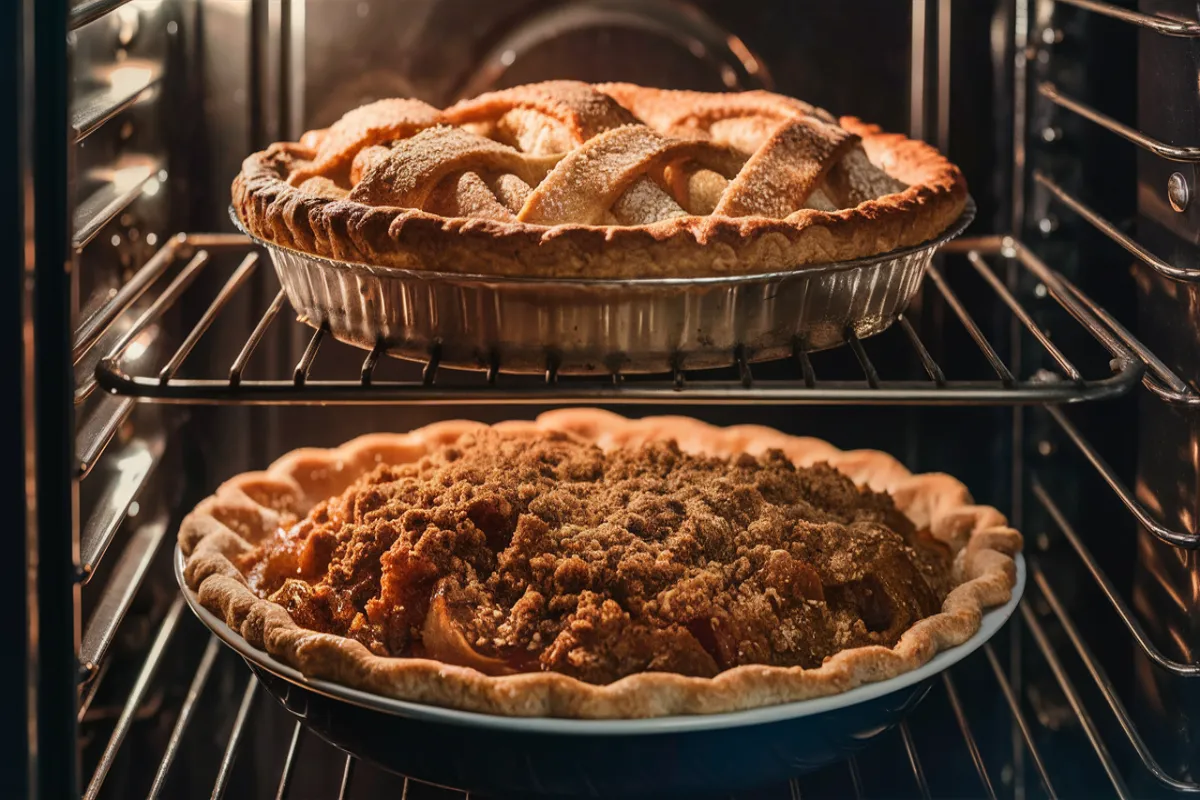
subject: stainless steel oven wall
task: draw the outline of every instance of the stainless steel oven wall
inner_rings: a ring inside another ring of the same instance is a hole
[[[112,690],[137,676],[155,624],[168,611],[170,575],[150,568],[161,554],[184,481],[176,432],[183,417],[179,410],[142,406],[97,390],[93,375],[97,360],[131,329],[153,299],[140,295],[134,276],[165,243],[181,212],[171,201],[178,188],[173,173],[187,155],[176,143],[183,121],[179,43],[184,29],[181,5],[171,0],[133,0],[126,2],[73,2],[66,27],[69,71],[68,143],[60,158],[68,167],[66,187],[70,205],[68,247],[71,317],[68,328],[75,336],[65,349],[74,364],[74,436],[68,486],[76,487],[74,526],[44,525],[38,535],[44,540],[69,539],[76,571],[76,655],[71,657],[80,739],[61,752],[79,752],[88,776],[101,776],[110,792],[122,793],[126,775],[140,771],[135,756],[105,761],[105,733],[113,723],[133,755],[145,730],[122,731],[121,704],[111,701]],[[170,314],[131,335],[134,359],[155,359],[177,345],[177,315]]]
[[[1200,65],[1200,39],[1165,38],[1143,31],[1139,45],[1137,128],[1148,136],[1186,151],[1187,161],[1164,157],[1137,147],[1137,240],[1151,252],[1173,266],[1195,270],[1200,269],[1200,168],[1200,93],[1196,92]],[[1148,395],[1140,402],[1138,471],[1135,485],[1139,499],[1170,528],[1195,534],[1200,526],[1200,412],[1196,405],[1173,408]],[[1153,638],[1162,645],[1168,656],[1182,662],[1193,662],[1200,647],[1200,570],[1196,551],[1171,547],[1143,529],[1139,536],[1133,598]],[[1139,332],[1146,343],[1181,377],[1195,385],[1200,381],[1200,283],[1170,280],[1144,264],[1133,261],[1130,267],[1137,282]],[[1136,704],[1143,730],[1153,732],[1151,744],[1169,772],[1200,764],[1200,686],[1138,657]],[[1196,21],[1197,5],[1179,0],[1142,0],[1139,10]]]

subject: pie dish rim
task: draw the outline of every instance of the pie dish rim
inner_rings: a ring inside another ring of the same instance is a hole
[[[369,434],[332,449],[299,448],[277,459],[266,471],[243,473],[226,481],[182,521],[177,542],[187,561],[184,568],[186,586],[196,592],[200,602],[248,641],[304,673],[380,696],[495,715],[522,717],[635,718],[722,713],[840,695],[851,689],[911,673],[942,652],[969,642],[980,630],[985,612],[1012,601],[1018,583],[1015,556],[1021,549],[1022,537],[994,507],[974,505],[963,483],[943,473],[912,474],[890,455],[874,450],[843,451],[818,438],[792,436],[754,424],[719,428],[689,417],[649,417],[633,420],[600,409],[574,408],[543,413],[535,420],[494,425],[510,431],[566,431],[604,447],[675,438],[684,451],[718,453],[759,452],[779,446],[799,465],[827,461],[859,483],[893,492],[898,508],[917,524],[957,547],[954,569],[959,579],[939,613],[915,622],[893,648],[870,646],[844,649],[813,669],[744,665],[726,670],[711,678],[691,678],[673,673],[638,673],[604,685],[589,684],[556,672],[494,676],[428,659],[374,656],[357,640],[300,628],[282,606],[253,594],[228,554],[245,551],[252,545],[224,522],[245,532],[256,525],[261,535],[278,527],[279,514],[257,498],[282,506],[288,496],[311,505],[336,495],[381,459],[381,450],[412,452],[409,461],[486,425],[461,420],[433,423],[406,434]],[[298,480],[316,484],[331,477],[342,486],[334,490],[305,488]],[[344,468],[357,457],[357,470]]]

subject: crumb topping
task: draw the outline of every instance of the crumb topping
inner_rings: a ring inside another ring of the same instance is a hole
[[[591,683],[606,683],[637,672],[662,671],[705,677],[742,664],[814,667],[842,649],[874,644],[892,646],[915,621],[938,612],[951,585],[949,549],[898,512],[889,495],[862,489],[826,463],[798,469],[779,451],[730,459],[684,454],[673,441],[607,452],[564,434],[513,435],[489,430],[468,435],[412,464],[379,467],[242,557],[240,565],[255,593],[283,605],[302,627],[354,638],[378,655],[429,657],[495,674],[555,670]]]

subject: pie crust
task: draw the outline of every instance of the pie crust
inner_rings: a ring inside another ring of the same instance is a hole
[[[628,85],[553,81],[490,93],[440,110],[414,99],[385,99],[350,112],[328,129],[309,131],[297,142],[279,142],[247,158],[232,187],[233,204],[246,230],[265,241],[321,257],[387,267],[485,275],[593,278],[729,276],[770,272],[868,257],[929,241],[948,228],[964,210],[968,196],[962,173],[933,147],[849,117],[838,118],[798,100],[762,91],[727,94],[661,90]]]
[[[819,439],[790,436],[762,426],[715,427],[687,417],[656,417],[634,420],[596,409],[566,409],[543,414],[534,421],[507,421],[493,427],[511,433],[563,432],[606,449],[674,439],[684,452],[723,456],[781,450],[799,467],[825,461],[860,485],[890,493],[898,510],[953,550],[953,584],[940,612],[921,619],[906,631],[894,647],[864,646],[840,651],[816,668],[742,665],[705,679],[664,672],[641,672],[601,686],[549,671],[494,676],[428,659],[376,656],[357,640],[301,628],[282,606],[254,594],[234,561],[277,530],[284,515],[304,515],[319,502],[336,495],[377,465],[410,463],[484,425],[466,421],[440,422],[406,434],[370,434],[333,449],[300,449],[283,456],[263,472],[244,473],[229,480],[185,518],[179,533],[185,579],[204,607],[219,615],[251,644],[308,675],[391,698],[500,715],[590,718],[633,718],[734,711],[830,695],[914,670],[942,650],[965,642],[979,630],[983,610],[1008,602],[1017,577],[1013,557],[1023,542],[997,509],[973,504],[965,487],[953,477],[937,473],[914,475],[891,456],[874,450],[842,451]]]

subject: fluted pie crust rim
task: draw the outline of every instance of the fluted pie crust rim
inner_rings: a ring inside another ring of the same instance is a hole
[[[859,138],[871,162],[908,187],[839,211],[801,210],[784,220],[762,217],[688,216],[633,226],[565,224],[545,225],[463,217],[445,217],[417,209],[370,205],[356,201],[321,197],[288,183],[288,177],[303,159],[303,145],[280,141],[246,158],[232,186],[233,205],[243,226],[255,236],[273,244],[330,259],[413,270],[488,275],[572,278],[707,277],[762,274],[870,257],[931,241],[953,224],[967,206],[967,188],[960,170],[931,145],[882,130],[855,117],[841,117],[838,124]],[[669,103],[673,92],[618,86],[626,100],[641,90]],[[789,99],[763,93],[747,93],[795,103]]]
[[[817,668],[742,665],[706,679],[659,672],[638,673],[605,685],[592,685],[562,674],[546,672],[496,676],[428,659],[376,656],[357,640],[301,628],[282,606],[254,595],[233,559],[277,528],[282,511],[306,513],[314,504],[341,493],[351,482],[380,463],[407,463],[486,425],[461,420],[436,423],[405,434],[369,434],[332,449],[301,448],[284,455],[264,471],[243,473],[227,481],[183,520],[178,536],[186,582],[202,604],[253,645],[306,675],[389,698],[483,713],[521,717],[636,718],[730,712],[832,695],[918,669],[940,651],[964,643],[979,630],[984,610],[1008,602],[1016,582],[1015,556],[1023,540],[996,508],[974,504],[964,484],[942,473],[913,474],[889,454],[873,450],[842,451],[821,439],[792,436],[759,425],[717,427],[686,417],[653,417],[634,420],[596,409],[566,409],[543,414],[534,421],[509,421],[492,427],[509,433],[564,432],[607,449],[673,438],[685,452],[726,455],[781,449],[800,467],[825,460],[861,485],[891,493],[898,508],[920,528],[926,527],[955,553],[952,570],[955,583],[940,612],[909,627],[894,647],[866,646],[842,650]]]

